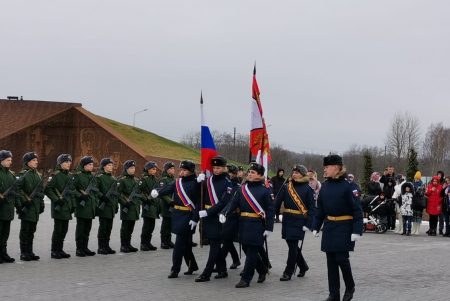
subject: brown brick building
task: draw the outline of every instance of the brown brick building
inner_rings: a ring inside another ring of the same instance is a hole
[[[40,161],[39,170],[54,169],[57,156],[62,153],[72,154],[74,161],[73,168],[75,168],[82,156],[89,155],[94,157],[97,165],[102,158],[111,157],[115,163],[115,175],[121,172],[121,166],[124,161],[130,159],[136,160],[139,173],[146,161],[156,161],[161,168],[165,161],[173,161],[176,165],[181,158],[174,156],[168,158],[163,156],[157,156],[145,137],[151,139],[150,134],[162,140],[163,138],[136,128],[121,124],[93,114],[82,108],[82,104],[44,101],[14,100],[8,100],[0,99],[0,149],[6,149],[12,151],[14,157],[13,170],[17,171],[21,169],[23,153],[34,150],[39,155]],[[181,146],[177,146],[182,151],[188,151],[189,155],[184,154],[183,158],[192,159],[198,162],[198,154],[192,150],[186,150]],[[139,131],[140,136],[136,138],[132,135],[124,134],[119,129],[130,131]],[[172,146],[177,143],[167,140]]]

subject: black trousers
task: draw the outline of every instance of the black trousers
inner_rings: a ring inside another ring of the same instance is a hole
[[[209,240],[210,244],[209,254],[206,266],[202,274],[208,276],[209,278],[213,271],[215,264],[218,272],[226,272],[226,263],[225,258],[223,255],[221,247],[221,241],[219,240]]]
[[[122,220],[121,226],[120,233],[121,240],[123,240],[128,243],[131,241],[133,230],[134,232],[135,222],[134,220]]]
[[[439,231],[442,232],[443,232],[445,223],[445,220],[444,213],[441,213],[439,216]],[[447,229],[446,230],[447,232]]]
[[[229,252],[230,254],[232,259],[234,264],[235,263],[240,262],[239,256],[234,244],[233,240],[224,240],[222,248],[222,253],[225,260],[227,256]]]
[[[84,249],[88,247],[88,245],[89,237],[92,226],[92,219],[81,218],[77,218],[76,230],[75,234],[75,238],[77,246],[77,249]]]
[[[21,220],[21,226],[19,235],[20,243],[21,244],[30,245],[32,246],[34,238],[34,234],[35,234],[37,226],[37,222],[33,222],[24,220]]]
[[[192,250],[192,234],[190,233],[188,234],[180,234],[176,235],[175,245],[173,250],[172,259],[172,266],[171,271],[178,273],[180,272],[182,261],[184,256],[188,268],[195,269],[199,269]]]
[[[109,242],[113,226],[113,219],[101,217],[99,217],[99,223],[98,234],[97,236],[98,238],[99,243],[100,241]]]
[[[300,270],[301,271],[302,271],[308,268],[308,266],[305,260],[299,247],[298,246],[299,240],[286,240],[289,249],[288,254],[285,271],[284,272],[289,275],[293,274],[295,270],[295,265],[297,264]]]
[[[7,247],[7,242],[9,238],[11,221],[1,220],[0,221],[0,247]]]
[[[438,222],[439,215],[429,215],[429,226],[430,230],[436,231]]]
[[[161,242],[167,242],[171,241],[171,217],[162,217],[161,229],[160,232],[161,238]]]
[[[141,244],[144,243],[150,243],[155,226],[155,218],[145,217],[143,219],[143,224],[141,234]]]
[[[64,220],[54,219],[54,227],[52,237],[52,243],[51,250],[54,251],[62,250],[64,241],[67,233],[68,232],[69,220]]]
[[[328,277],[329,291],[331,296],[340,297],[340,284],[339,267],[341,271],[346,288],[347,289],[352,289],[355,285],[353,278],[352,273],[351,267],[349,259],[349,252],[348,251],[344,252],[326,252],[327,259]]]
[[[242,274],[241,279],[250,284],[255,272],[255,268],[259,275],[260,274],[266,273],[267,269],[260,254],[261,246],[245,245],[245,243],[242,247],[246,255],[246,259],[244,267]]]

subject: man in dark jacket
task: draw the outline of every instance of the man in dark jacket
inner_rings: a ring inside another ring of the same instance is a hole
[[[55,171],[49,179],[45,189],[45,194],[51,199],[51,214],[54,221],[54,228],[52,237],[51,254],[51,258],[57,259],[68,258],[71,256],[63,250],[64,240],[68,230],[69,222],[72,218],[72,214],[74,211],[74,200],[73,195],[74,185],[73,187],[74,176],[69,173],[72,162],[72,157],[68,154],[62,154],[58,156]]]
[[[285,172],[283,168],[278,168],[276,176],[272,177],[271,180],[273,193],[275,197],[277,196],[282,186],[285,182],[284,173]],[[275,221],[276,223],[280,222],[279,217],[280,212],[279,211],[279,207],[277,211],[276,210]]]
[[[264,176],[265,168],[261,165],[256,163],[252,163],[249,168],[247,176],[247,182],[237,191],[229,205],[227,205],[223,212],[219,217],[221,223],[225,223],[227,214],[239,208],[240,209],[239,232],[239,239],[246,254],[246,260],[243,272],[240,280],[235,287],[240,288],[248,287],[254,275],[255,268],[259,275],[257,283],[261,283],[265,281],[268,268],[259,254],[259,250],[262,248],[267,237],[273,230],[274,202],[272,193],[264,184]]]
[[[143,192],[142,211],[143,224],[142,228],[141,237],[141,242],[140,251],[154,251],[157,249],[151,242],[152,236],[155,226],[155,220],[159,218],[160,200],[157,198],[151,198],[151,191],[159,186],[159,179],[156,178],[157,169],[158,167],[155,162],[150,161],[145,164],[143,172],[141,190]]]
[[[11,263],[15,261],[15,259],[10,257],[7,252],[7,243],[10,233],[10,226],[11,222],[14,218],[14,209],[16,198],[16,192],[14,191],[16,180],[14,173],[10,169],[12,162],[12,152],[5,150],[1,150],[0,153],[0,263],[4,262]]]
[[[172,215],[169,209],[170,209],[171,198],[168,196],[162,196],[160,199],[160,214],[162,218],[160,233],[161,237],[161,249],[169,249],[175,247],[171,239],[171,217]],[[175,166],[173,162],[166,162],[164,165],[164,169],[159,182],[159,188],[173,184],[175,180]]]
[[[318,199],[318,204],[313,225],[313,235],[317,237],[319,232],[323,225],[323,233],[322,237],[321,250],[326,253],[327,259],[329,292],[329,296],[325,301],[340,301],[340,282],[339,269],[341,270],[346,287],[342,301],[348,301],[352,299],[355,289],[355,285],[352,274],[349,258],[349,251],[354,251],[355,241],[361,238],[363,227],[363,217],[359,198],[352,186],[346,179],[345,169],[341,157],[337,155],[330,155],[324,158],[324,171],[326,180],[323,184]]]

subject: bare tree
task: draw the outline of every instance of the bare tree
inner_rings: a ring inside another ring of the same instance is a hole
[[[430,173],[434,174],[438,168],[440,168],[448,157],[450,150],[450,129],[444,127],[442,122],[430,125],[426,134],[425,139],[423,143],[423,156],[425,160],[429,162]]]
[[[403,113],[404,114],[397,113],[391,123],[391,125],[387,134],[387,140],[386,142],[388,151],[398,160],[406,157],[409,149],[411,148],[418,149],[420,138],[420,126],[418,118],[414,116],[407,112]]]

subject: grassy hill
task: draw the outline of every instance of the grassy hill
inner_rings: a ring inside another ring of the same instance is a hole
[[[163,157],[177,160],[188,159],[198,162],[200,161],[200,152],[194,149],[185,146],[181,144],[141,129],[99,116],[97,116],[101,119],[115,130],[140,147],[146,155],[151,156]]]

